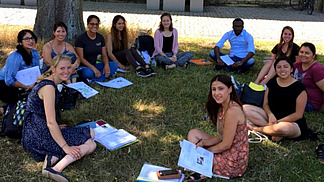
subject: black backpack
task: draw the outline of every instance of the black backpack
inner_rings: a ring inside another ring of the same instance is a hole
[[[7,107],[2,123],[2,135],[4,135],[13,138],[20,139],[22,136],[22,125],[25,119],[25,115],[26,103],[27,98],[24,98],[20,100],[15,104],[11,105],[9,104]]]
[[[134,44],[136,49],[140,51],[146,51],[148,52],[150,56],[152,56],[155,49],[154,46],[154,40],[152,36],[148,35],[141,35],[137,37]]]

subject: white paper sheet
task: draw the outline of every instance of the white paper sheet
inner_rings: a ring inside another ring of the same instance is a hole
[[[133,84],[133,83],[122,77],[117,77],[119,78],[116,78],[107,82],[96,82],[99,84],[103,86],[114,88],[118,88],[117,89],[125,87]]]
[[[117,129],[113,131],[110,129],[109,129],[104,132],[100,131],[98,134],[95,129],[96,134],[94,140],[100,143],[110,150],[112,150],[116,149],[133,142],[137,141],[137,137],[136,137],[133,135],[122,129]],[[99,128],[102,128],[102,126],[99,126]]]
[[[72,83],[65,85],[76,90],[81,93],[84,97],[88,99],[89,98],[99,93],[98,91],[92,88],[83,82],[75,82],[77,83]]]
[[[18,81],[24,85],[29,86],[27,85],[31,85],[37,81],[37,77],[41,75],[40,70],[38,66],[34,66],[36,67],[33,67],[18,71],[16,75],[16,77],[17,81]]]
[[[234,62],[229,56],[230,55],[222,55],[224,56],[220,56],[220,59],[228,66],[229,66],[235,63]]]
[[[196,148],[195,149],[195,144],[192,143],[184,139],[182,143],[181,141],[181,151],[178,162],[178,166],[180,166],[186,169],[197,172],[211,178],[213,174],[212,172],[213,160],[213,156],[214,156],[212,152],[200,147]]]
[[[184,178],[184,174],[181,174],[181,178],[179,179],[171,179],[159,180],[156,172],[160,170],[167,170],[171,168],[169,168],[163,167],[150,164],[146,163],[145,162],[141,170],[140,174],[136,180],[138,181],[142,181],[159,182],[182,182]]]

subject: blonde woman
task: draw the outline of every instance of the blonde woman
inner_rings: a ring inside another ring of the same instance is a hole
[[[56,110],[58,109],[59,97],[59,93],[57,90],[57,84],[67,80],[70,76],[72,71],[72,66],[70,57],[65,55],[58,55],[53,58],[51,67],[45,74],[41,76],[40,80],[34,87],[29,95],[26,108],[26,118],[23,127],[22,143],[25,150],[29,152],[37,162],[44,161],[42,173],[43,175],[56,181],[69,181],[69,179],[62,173],[63,169],[80,158],[93,152],[96,147],[96,143],[93,141],[94,137],[94,131],[90,128],[60,128],[56,119]]]

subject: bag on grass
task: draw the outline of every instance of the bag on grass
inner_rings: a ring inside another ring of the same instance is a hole
[[[7,109],[3,119],[2,126],[2,131],[4,134],[5,135],[12,138],[16,138],[18,139],[22,137],[22,125],[25,119],[25,115],[26,103],[27,98],[25,98],[21,100],[18,100],[16,104],[12,105],[8,104]]]
[[[152,36],[148,35],[141,35],[137,37],[135,41],[134,45],[136,49],[137,50],[141,52],[146,50],[150,57],[152,56],[155,49],[154,46],[154,40]]]
[[[64,110],[71,110],[75,108],[76,102],[78,95],[78,91],[74,89],[68,87],[64,85],[61,92],[61,109]]]
[[[262,107],[263,103],[264,96],[265,92],[264,86],[258,85],[252,82],[251,82],[247,85],[246,83],[243,87],[243,89],[241,95],[241,100],[243,104],[249,104],[254,105],[260,107]]]

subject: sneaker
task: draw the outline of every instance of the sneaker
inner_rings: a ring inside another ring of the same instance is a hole
[[[319,144],[321,145],[317,146],[315,151],[317,155],[317,159],[318,159],[320,163],[324,164],[324,144]]]
[[[150,67],[145,70],[146,72],[149,76],[156,75],[156,72]]]
[[[140,68],[136,70],[136,75],[140,77],[148,77],[151,75],[147,74],[147,72],[142,68]]]

